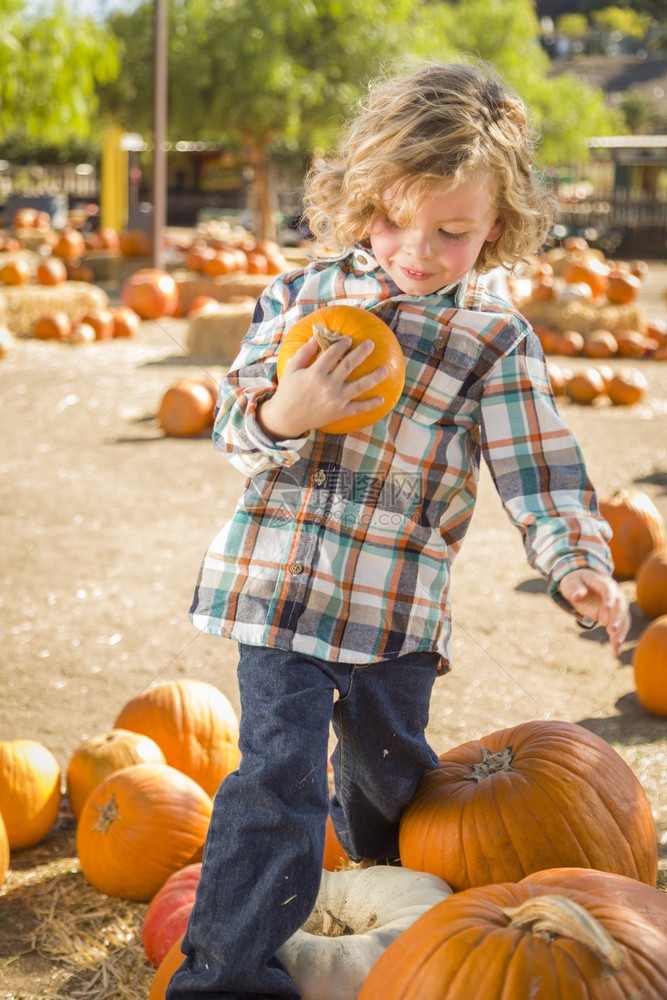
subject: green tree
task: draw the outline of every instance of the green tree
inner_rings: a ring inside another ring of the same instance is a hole
[[[556,25],[557,30],[562,34],[572,38],[579,38],[583,36],[590,30],[588,20],[584,14],[578,13],[566,13],[557,18]]]
[[[98,102],[96,88],[99,83],[111,79],[118,71],[117,45],[107,27],[74,15],[66,3],[60,2],[47,13],[27,11],[23,0],[0,0],[0,131],[3,143],[37,142],[44,146],[50,144],[58,146],[86,138],[95,125]]]
[[[540,29],[533,0],[458,0],[457,4],[433,0],[242,0],[169,0],[169,140],[189,139],[233,142],[254,165],[260,220],[258,230],[267,236],[271,229],[270,168],[278,150],[305,153],[331,144],[370,77],[411,55],[453,60],[481,59],[493,64],[530,106],[543,137],[540,153],[545,166],[588,157],[586,137],[620,130],[619,120],[605,105],[603,92],[584,84],[574,75],[549,78],[549,59],[539,43]],[[152,112],[152,3],[146,2],[130,13],[116,12],[107,21],[123,48],[123,69],[117,80],[101,89],[102,103],[127,130],[150,133]]]
[[[627,7],[610,6],[592,13],[591,19],[596,28],[605,33],[617,33],[641,39],[645,36],[652,20],[649,15],[631,9]]]

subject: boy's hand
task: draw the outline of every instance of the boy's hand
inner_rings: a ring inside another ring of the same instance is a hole
[[[343,337],[312,361],[318,350],[318,344],[313,337],[297,351],[286,367],[274,395],[262,403],[257,410],[257,417],[264,430],[277,440],[296,438],[315,428],[341,418],[365,412],[382,404],[383,398],[378,396],[359,401],[354,400],[361,394],[374,388],[388,375],[386,367],[377,368],[366,376],[347,382],[348,377],[374,349],[374,344],[369,339],[350,351],[351,338]]]
[[[573,571],[564,576],[559,585],[560,592],[581,616],[587,617],[605,626],[608,632],[614,654],[619,655],[621,646],[627,634],[630,624],[629,608],[625,596],[613,579],[605,574],[593,570],[584,569]]]

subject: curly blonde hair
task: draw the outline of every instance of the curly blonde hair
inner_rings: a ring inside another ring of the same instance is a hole
[[[550,228],[554,204],[553,196],[546,190],[532,161],[536,137],[524,104],[499,81],[489,67],[428,63],[407,75],[394,76],[371,84],[355,118],[346,127],[338,151],[314,164],[305,177],[304,214],[313,235],[331,249],[343,250],[368,239],[370,220],[376,211],[385,211],[384,195],[397,182],[403,182],[404,204],[397,222],[405,226],[433,187],[445,180],[455,186],[472,175],[490,171],[495,180],[497,211],[505,226],[497,240],[484,243],[475,267],[481,274],[499,265],[509,269],[542,246]]]

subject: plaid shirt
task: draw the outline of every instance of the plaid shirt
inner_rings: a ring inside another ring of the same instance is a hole
[[[222,383],[213,433],[214,446],[250,477],[231,520],[222,528],[204,557],[191,611],[196,627],[246,643],[292,649],[324,659],[362,664],[415,651],[438,651],[448,668],[451,626],[449,595],[451,565],[468,528],[476,499],[481,453],[485,457],[506,511],[521,532],[529,563],[548,578],[552,597],[571,610],[557,590],[560,579],[574,568],[587,567],[610,573],[607,524],[601,520],[578,446],[554,407],[543,352],[530,326],[510,305],[489,293],[479,277],[419,299],[400,292],[366,249],[360,247],[339,258],[312,262],[302,269],[279,276],[261,297],[239,354]],[[283,334],[301,315],[333,302],[359,306],[379,315],[394,330],[406,358],[405,390],[393,411],[371,426],[345,436],[314,431],[296,440],[275,441],[263,432],[256,418],[256,406],[276,389],[276,354]]]

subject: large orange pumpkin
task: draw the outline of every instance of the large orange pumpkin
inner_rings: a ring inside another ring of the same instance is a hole
[[[560,721],[533,721],[495,732],[479,740],[467,742],[441,755],[439,768],[425,773],[400,822],[400,859],[405,867],[437,874],[456,891],[493,882],[517,881],[533,871],[565,866],[589,867],[623,874],[654,885],[657,875],[657,836],[650,804],[636,776],[622,758],[600,737],[578,725]]]
[[[51,751],[40,743],[28,738],[0,742],[0,813],[4,819],[10,850],[16,850],[31,847],[43,840],[56,822],[61,802],[60,771],[58,763]]]
[[[97,890],[111,896],[148,903],[173,872],[200,859],[212,812],[212,799],[195,781],[166,764],[136,764],[108,775],[87,799],[78,822],[76,840],[78,854],[83,874]]]
[[[667,614],[655,619],[641,634],[633,655],[633,665],[635,686],[639,700],[646,710],[658,716],[667,717]]]
[[[29,283],[31,274],[30,268],[27,262],[20,258],[5,263],[0,269],[0,282],[9,285],[23,285]]]
[[[298,349],[315,336],[322,351],[344,335],[352,338],[352,348],[369,339],[373,340],[376,348],[349,376],[348,381],[356,380],[384,365],[388,368],[388,375],[379,385],[359,396],[359,400],[382,395],[384,403],[367,412],[333,421],[319,429],[328,433],[345,434],[370,425],[385,416],[396,405],[403,389],[405,374],[404,357],[400,346],[393,332],[382,319],[362,308],[343,305],[324,306],[308,314],[296,322],[285,335],[279,350],[277,364],[278,380],[282,376],[287,365]]]
[[[2,887],[9,869],[10,852],[7,832],[5,824],[1,814],[0,815],[0,887]]]
[[[141,763],[167,763],[163,753],[155,742],[143,734],[121,729],[115,729],[89,738],[76,748],[69,761],[66,778],[67,791],[71,812],[77,820],[88,797],[106,776],[122,768]]]
[[[563,887],[554,891],[538,885],[503,883],[454,894],[434,906],[407,929],[382,953],[370,972],[359,994],[359,1000],[524,1000],[562,1000],[576,997],[588,1000],[663,1000],[667,995],[667,935],[632,908],[611,903],[605,898]]]
[[[588,254],[568,261],[565,265],[563,273],[564,280],[569,284],[584,283],[588,285],[594,298],[604,295],[608,285],[609,265],[592,254]]]
[[[201,874],[201,863],[188,865],[171,875],[150,902],[142,926],[142,943],[147,957],[154,966],[159,966],[174,942],[183,937],[194,902]]]
[[[122,303],[132,309],[143,319],[157,319],[175,314],[178,303],[178,290],[175,280],[168,272],[153,268],[144,268],[137,271],[126,280],[121,289],[121,297]]]
[[[150,736],[164,752],[167,762],[198,782],[210,795],[214,795],[225,776],[237,767],[240,757],[238,746],[238,719],[230,702],[221,691],[207,682],[189,679],[183,679],[157,685],[142,692],[125,705],[115,720],[114,727],[129,729]]]
[[[570,867],[551,869],[531,874],[522,880],[522,884],[539,885],[550,891],[558,892],[559,888],[572,889],[589,893],[606,899],[612,903],[630,907],[649,919],[665,933],[667,933],[667,893],[632,878],[614,873],[604,872],[592,869]]]
[[[614,576],[618,579],[629,579],[634,578],[642,562],[654,550],[667,546],[667,534],[662,516],[649,496],[642,492],[632,491],[619,491],[612,496],[601,498],[599,502],[600,512],[612,528],[612,537],[609,543],[614,565]]]
[[[639,607],[648,617],[655,618],[667,614],[667,546],[653,551],[642,561],[636,575],[636,600]]]

